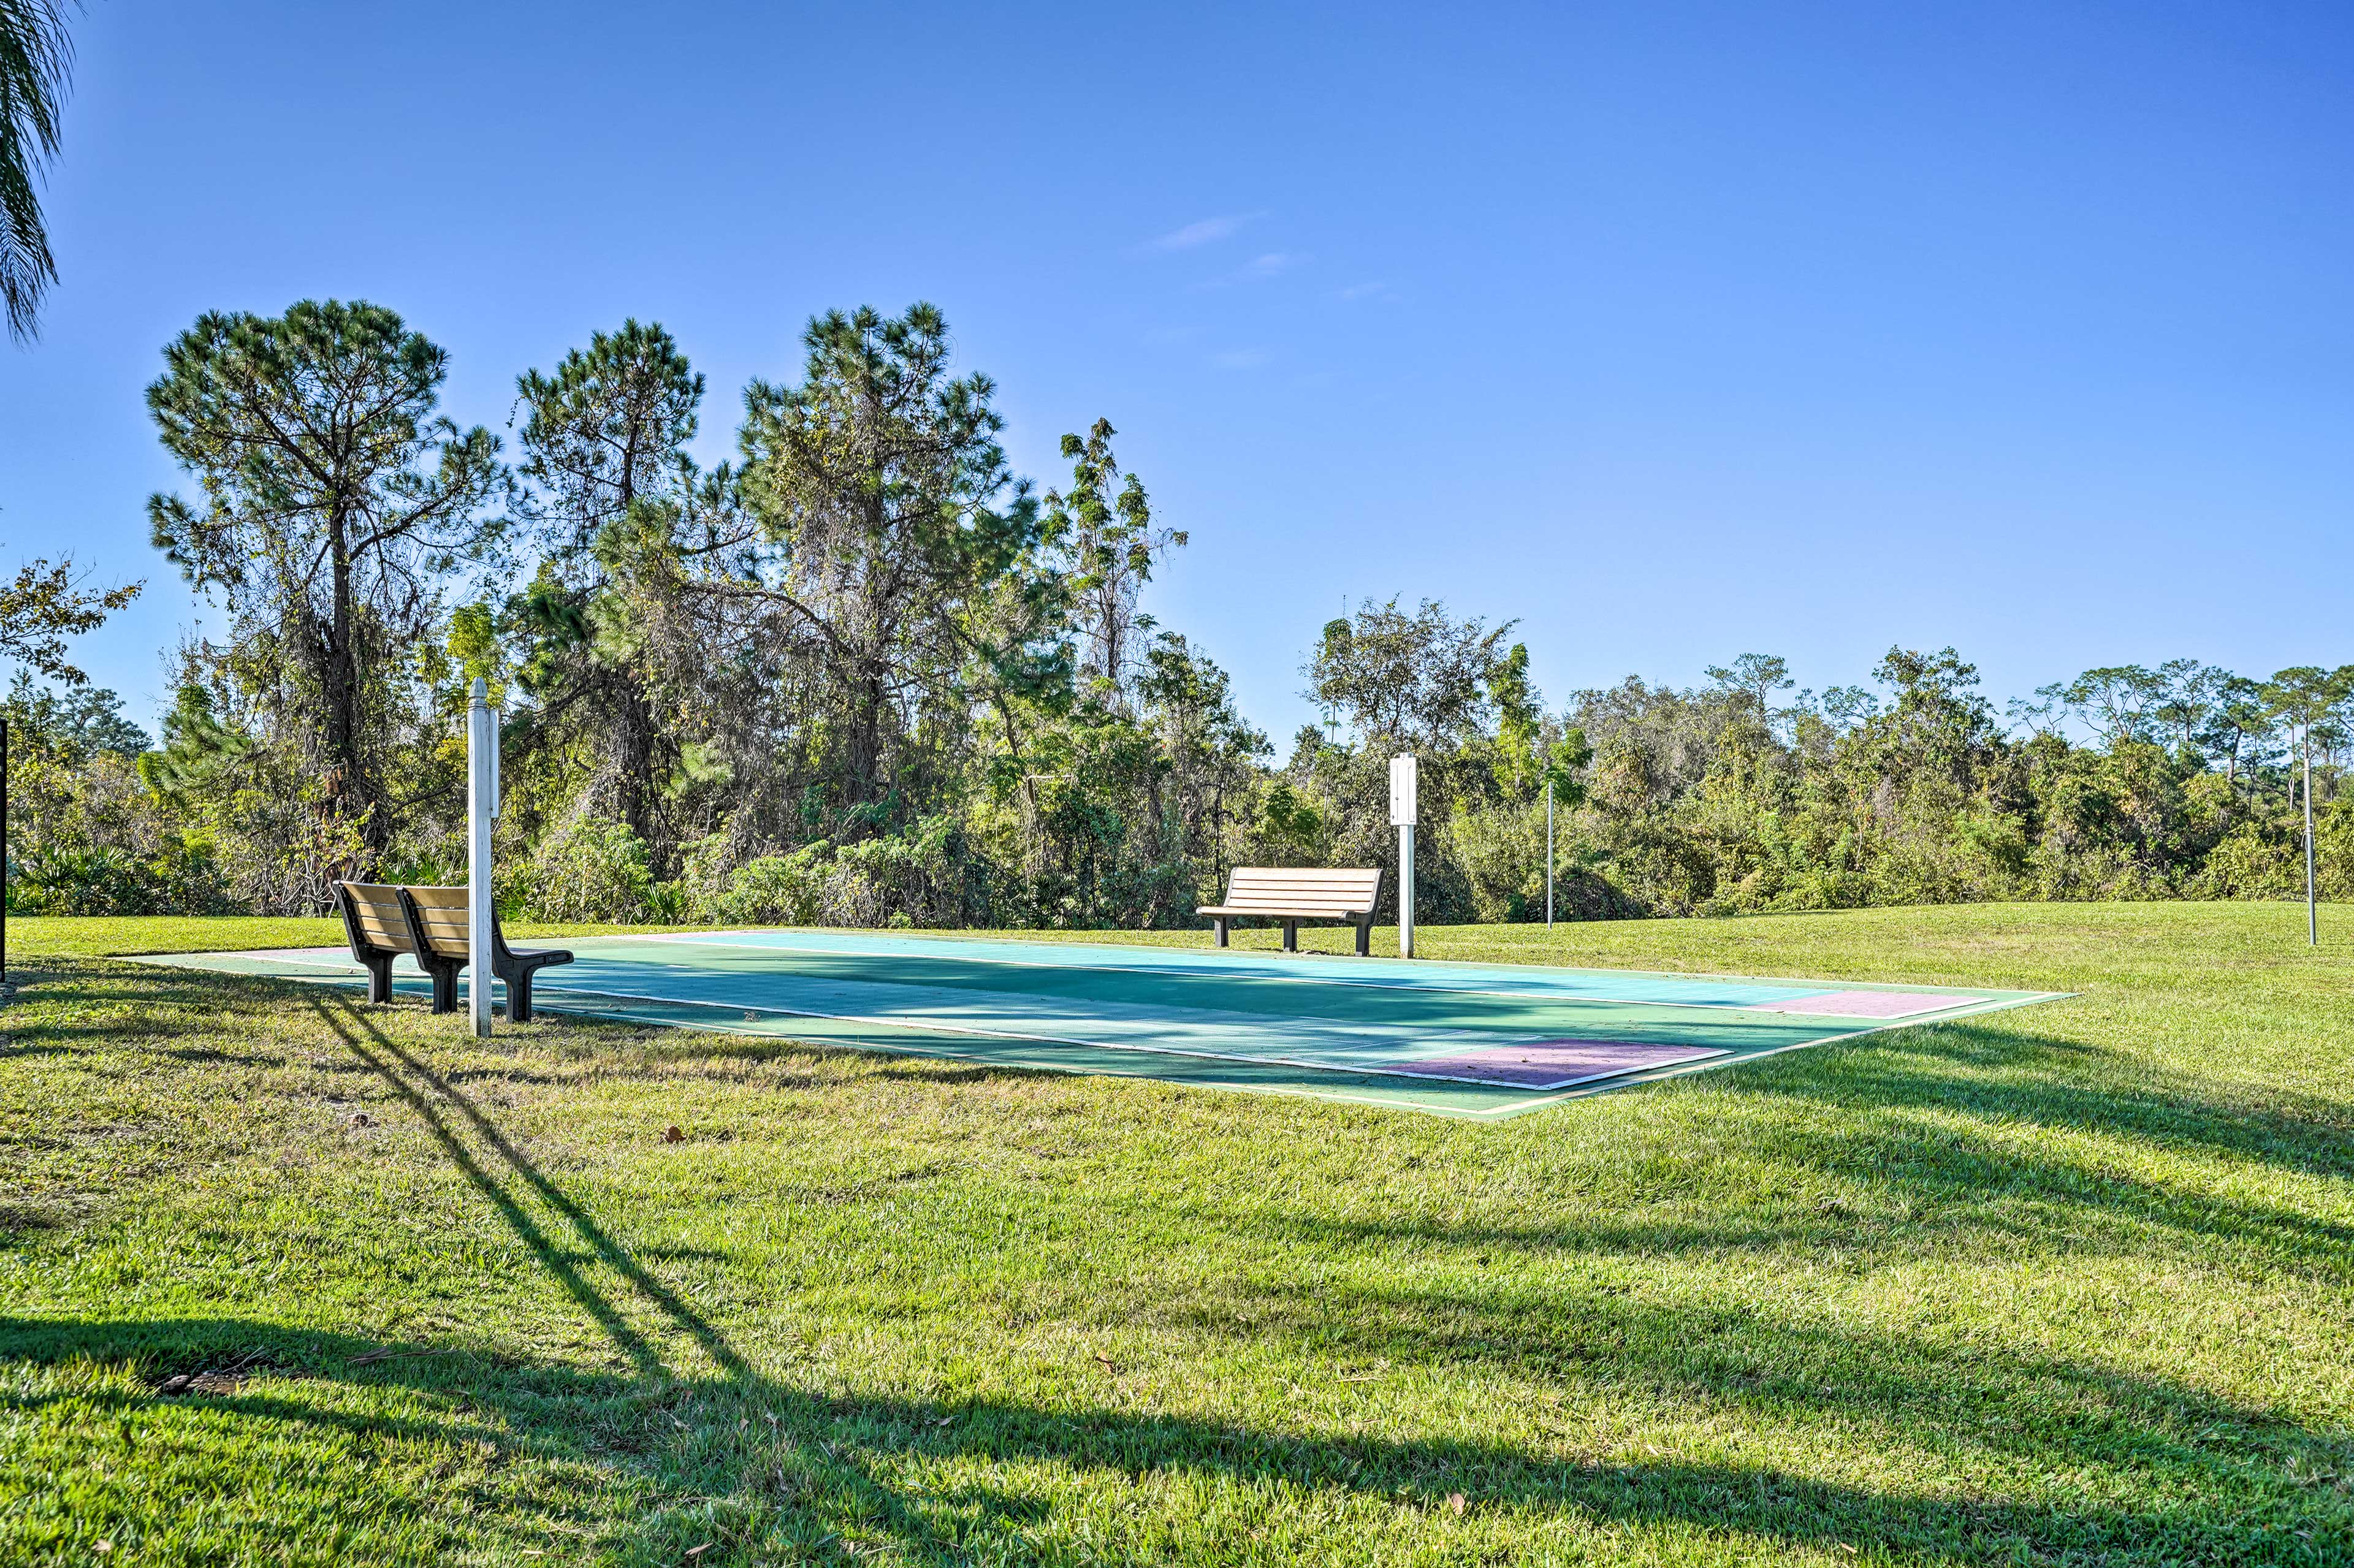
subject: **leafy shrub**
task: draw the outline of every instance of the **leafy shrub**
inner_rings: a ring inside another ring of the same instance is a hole
[[[653,887],[646,843],[625,824],[613,819],[588,816],[574,820],[548,840],[530,863],[530,875],[518,899],[522,917],[552,922],[642,923],[654,917]]]

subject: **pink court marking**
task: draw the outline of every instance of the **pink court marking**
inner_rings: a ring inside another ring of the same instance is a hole
[[[1888,1019],[1968,1005],[1989,1000],[1979,996],[1869,991],[1849,991],[1811,995],[1790,1000],[1752,1004],[1744,1010],[1829,1017]]]
[[[1722,1050],[1600,1040],[1554,1039],[1387,1065],[1379,1069],[1386,1074],[1506,1084],[1535,1089],[1552,1089],[1659,1066],[1669,1065],[1725,1054]]]

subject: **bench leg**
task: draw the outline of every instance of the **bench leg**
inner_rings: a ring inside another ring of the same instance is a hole
[[[445,962],[431,964],[432,997],[431,1011],[435,1015],[458,1012],[457,988],[458,966]]]
[[[1371,923],[1369,918],[1357,923],[1355,949],[1357,956],[1370,957],[1370,939]]]
[[[1222,916],[1214,916],[1214,926],[1215,939],[1215,946],[1222,948],[1228,947],[1228,920]]]
[[[391,969],[394,956],[390,953],[370,954],[366,961],[368,976],[368,1001],[373,1004],[388,1004],[394,999]]]
[[[1289,952],[1298,952],[1297,932],[1298,928],[1298,921],[1287,919],[1283,921],[1283,950]]]

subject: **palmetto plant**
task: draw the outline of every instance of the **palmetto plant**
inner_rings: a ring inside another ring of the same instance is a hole
[[[38,200],[37,181],[44,167],[59,151],[59,110],[69,80],[72,49],[64,24],[65,6],[53,0],[0,0],[0,303],[4,302],[11,334],[21,342],[35,334],[39,299],[57,276]]]

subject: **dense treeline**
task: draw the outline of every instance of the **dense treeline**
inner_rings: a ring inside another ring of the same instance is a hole
[[[192,485],[150,503],[156,546],[228,614],[222,636],[185,640],[174,660],[175,701],[152,744],[103,691],[20,677],[11,694],[12,908],[48,912],[320,910],[337,876],[461,880],[462,705],[480,677],[505,708],[501,904],[541,918],[949,926],[1177,925],[1234,863],[1392,863],[1386,758],[1412,749],[1424,766],[1424,920],[1542,917],[1548,788],[1556,805],[1561,909],[1573,917],[1998,898],[2280,897],[2302,887],[2300,764],[2310,756],[2325,891],[2354,892],[2354,798],[2339,791],[2352,671],[2288,671],[2261,683],[2189,662],[2093,671],[1998,714],[1956,653],[1891,650],[1869,690],[1797,691],[1780,659],[1745,654],[1689,692],[1628,682],[1547,707],[1511,631],[1430,605],[1370,604],[1324,628],[1301,673],[1329,724],[1301,730],[1286,759],[1237,712],[1224,671],[1141,609],[1155,567],[1184,543],[1116,457],[1108,421],[1062,439],[1067,476],[1043,494],[1007,466],[991,380],[956,368],[938,312],[829,313],[810,323],[799,376],[746,388],[734,461],[705,470],[691,458],[707,388],[662,327],[631,322],[519,380],[511,441],[440,414],[444,353],[380,306],[320,302],[270,318],[208,314],[169,347],[149,408]]]

